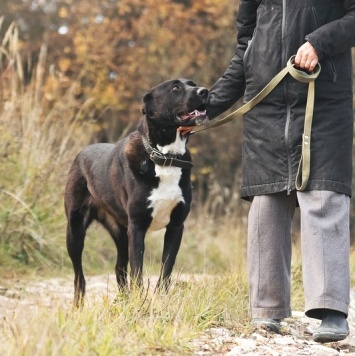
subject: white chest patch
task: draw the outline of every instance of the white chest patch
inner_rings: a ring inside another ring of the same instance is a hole
[[[176,167],[166,167],[155,165],[156,176],[160,179],[158,187],[152,190],[148,200],[150,202],[149,207],[153,209],[152,214],[152,221],[149,230],[154,231],[166,227],[170,220],[170,216],[172,211],[179,202],[184,202],[184,200],[179,183],[183,169]],[[185,147],[186,139],[181,138],[179,133],[177,133],[175,141],[171,144],[166,146],[158,146],[157,148],[164,154],[185,154]]]

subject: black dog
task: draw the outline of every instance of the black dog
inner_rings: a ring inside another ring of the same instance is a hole
[[[188,126],[201,125],[207,120],[205,108],[208,100],[208,90],[197,86],[191,81],[182,79],[163,82],[144,96],[143,116],[136,130],[127,137],[115,144],[98,144],[90,145],[77,156],[70,170],[65,191],[65,209],[68,222],[67,229],[67,249],[73,265],[75,275],[74,286],[74,302],[77,306],[82,303],[85,292],[85,281],[82,266],[82,254],[86,231],[93,219],[100,222],[111,234],[117,249],[117,261],[115,269],[118,286],[123,290],[127,285],[127,267],[130,262],[130,274],[132,282],[138,285],[142,285],[142,275],[145,233],[149,230],[157,230],[166,227],[162,260],[162,268],[158,285],[168,286],[170,277],[181,242],[184,222],[190,210],[191,196],[190,171],[192,166],[189,152],[185,146],[187,138],[177,131],[178,126]]]

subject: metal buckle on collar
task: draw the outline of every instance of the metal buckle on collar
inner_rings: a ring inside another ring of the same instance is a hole
[[[165,167],[167,166],[170,167],[172,166],[173,160],[175,158],[169,158],[164,156],[164,162],[162,166]],[[166,163],[169,159],[170,160],[170,164],[168,165],[166,165]]]
[[[165,157],[161,152],[154,148],[152,148],[152,152],[150,154],[150,158],[152,159],[156,157],[161,158],[165,158]]]
[[[159,151],[153,148],[153,150],[151,154],[150,155],[150,159],[154,162],[156,158],[157,158],[163,162],[161,164],[157,163],[160,165],[164,167],[171,167],[173,164],[174,159],[177,159],[177,156],[173,155],[165,155]]]
[[[151,147],[147,140],[143,135],[142,137],[142,141],[146,151],[149,155],[150,160],[154,162],[156,164],[165,167],[172,167],[189,168],[193,167],[192,163],[189,161],[185,161],[181,160],[182,156],[180,155],[164,154],[155,148]]]

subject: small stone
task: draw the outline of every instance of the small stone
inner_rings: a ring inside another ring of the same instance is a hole
[[[312,345],[312,350],[314,350],[316,355],[319,356],[337,355],[340,355],[340,353],[336,350],[332,348],[328,347],[318,344],[316,345]]]
[[[269,341],[269,339],[257,333],[253,333],[251,336],[252,339],[256,341],[256,343],[260,345],[261,344],[267,344]]]
[[[241,355],[243,354],[243,350],[241,346],[236,346],[232,348],[226,355],[227,356],[232,356]]]
[[[238,346],[239,346],[245,351],[252,351],[256,350],[256,341],[254,340],[249,339],[235,338],[234,340]]]
[[[297,343],[292,339],[294,338],[288,337],[275,337],[273,340],[275,344],[280,345],[294,345]]]
[[[231,332],[228,329],[224,328],[212,328],[208,330],[214,336],[219,337],[223,337],[230,336]]]
[[[210,350],[210,346],[208,344],[204,344],[206,345],[202,345],[204,346],[202,347],[204,351],[209,351]]]

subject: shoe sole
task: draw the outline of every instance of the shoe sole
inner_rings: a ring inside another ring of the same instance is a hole
[[[313,336],[314,341],[321,343],[337,342],[338,341],[344,340],[349,334],[350,333],[338,333],[324,332],[320,332],[318,333],[314,333]]]

